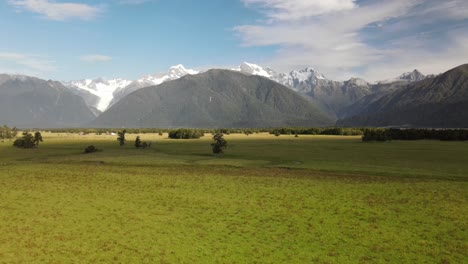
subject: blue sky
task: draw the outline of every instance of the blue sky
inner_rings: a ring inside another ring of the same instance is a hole
[[[468,63],[468,0],[396,0],[388,1],[366,0],[184,0],[62,0],[4,0],[0,5],[0,72],[21,73],[49,79],[66,80],[102,77],[110,78],[119,77],[134,79],[145,74],[165,71],[172,65],[181,64],[196,69],[233,66],[245,61],[270,66],[282,72],[312,66],[332,79],[344,79],[354,76],[363,77],[371,81],[393,77],[403,72],[417,68],[426,73],[439,73],[463,63]]]

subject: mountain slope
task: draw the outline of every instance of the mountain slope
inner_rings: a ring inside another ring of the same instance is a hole
[[[81,97],[71,92],[59,82],[42,80],[37,78],[19,75],[0,75],[0,124],[5,124],[24,128],[37,127],[41,128],[64,127],[69,127],[78,126],[84,123],[90,122],[95,116]]]
[[[151,86],[158,85],[164,82],[178,79],[186,75],[191,75],[198,74],[199,72],[191,69],[187,69],[182,65],[181,64],[174,66],[170,67],[169,71],[165,73],[160,73],[151,75],[147,75],[141,78],[130,83],[126,86],[115,90],[112,96],[113,98],[110,104],[111,106],[123,98],[127,95],[133,92],[142,88]]]
[[[125,97],[96,119],[92,124],[93,126],[106,127],[190,127],[206,128],[227,127],[263,127],[286,126],[322,126],[331,125],[332,121],[309,101],[285,87],[266,78],[253,75],[248,75],[228,70],[212,70],[198,75],[188,75],[182,78],[159,85],[141,89]]]
[[[441,75],[410,84],[406,87],[401,88],[387,94],[371,102],[355,115],[344,119],[337,122],[338,125],[345,126],[410,126],[433,127],[468,127],[468,64],[464,64]]]
[[[339,114],[344,108],[349,106],[365,96],[371,93],[370,84],[361,79],[353,78],[345,82],[341,82],[329,80],[323,75],[310,67],[300,70],[294,70],[287,74],[276,72],[270,68],[244,62],[234,70],[240,71],[249,74],[263,76],[288,87],[294,91],[304,95],[315,104],[332,117],[339,117]]]

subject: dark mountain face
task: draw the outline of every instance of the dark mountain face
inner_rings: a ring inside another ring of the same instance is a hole
[[[381,98],[399,89],[406,88],[409,83],[405,81],[394,81],[396,82],[385,83],[381,83],[370,85],[370,92],[358,99],[354,103],[341,108],[337,114],[338,118],[342,119],[360,114],[363,111],[371,104],[376,102]]]
[[[311,86],[309,92],[305,94],[308,95],[311,101],[318,105],[326,112],[335,118],[340,116],[340,112],[345,108],[351,105],[367,95],[372,93],[370,84],[361,79],[354,78],[344,82],[339,82],[327,80],[319,80],[315,86]]]
[[[141,89],[122,99],[92,122],[92,126],[105,127],[192,127],[196,128],[237,127],[264,127],[287,126],[322,126],[333,125],[331,119],[306,99],[282,85],[266,78],[227,70],[211,70],[201,74],[185,77],[156,86]]]
[[[33,128],[72,127],[89,122],[94,119],[94,115],[80,96],[76,95],[71,92],[59,82],[42,80],[37,78],[15,75],[0,75],[0,124],[6,124],[10,126],[15,126],[23,128]]]
[[[353,115],[337,122],[338,125],[345,126],[407,126],[430,127],[468,127],[468,64],[453,69],[441,75],[435,77],[427,78],[421,81],[413,83],[385,94],[377,98],[363,98],[369,102]]]

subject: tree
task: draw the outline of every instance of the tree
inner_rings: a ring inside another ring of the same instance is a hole
[[[14,141],[13,146],[20,148],[32,148],[37,147],[35,143],[35,139],[34,139],[33,135],[28,132],[23,132],[23,136],[20,138]]]
[[[123,132],[118,132],[118,136],[117,141],[119,141],[119,145],[122,146],[124,145],[126,140],[125,138],[126,130],[121,131]]]
[[[212,150],[214,154],[221,154],[226,147],[227,149],[227,141],[223,138],[223,134],[218,132],[213,137],[214,143],[211,144]]]
[[[15,127],[14,126],[11,130],[11,134],[12,138],[16,138],[16,137],[18,133],[18,129]]]
[[[135,142],[135,146],[136,148],[140,148],[142,145],[142,143],[140,139],[140,136],[137,136]]]
[[[37,147],[39,146],[39,142],[43,142],[43,140],[42,136],[40,132],[35,132],[34,137],[34,143],[36,146]]]

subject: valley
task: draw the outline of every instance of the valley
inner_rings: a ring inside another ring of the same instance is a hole
[[[171,140],[164,134],[139,134],[143,140],[153,142],[150,149],[137,149],[132,145],[137,134],[128,134],[126,145],[121,148],[113,135],[50,133],[43,132],[44,141],[39,148],[29,150],[15,149],[7,142],[0,143],[0,233],[0,258],[7,262],[51,262],[235,262],[341,262],[432,262],[464,263],[467,259],[465,244],[467,238],[465,217],[468,212],[466,197],[468,169],[466,159],[468,149],[466,142],[419,141],[380,143],[363,143],[358,136],[306,136],[254,134],[248,136],[239,134],[224,135],[229,145],[222,157],[212,156],[210,148],[211,134],[195,140]],[[83,154],[83,149],[91,143],[103,151],[91,154]]]

